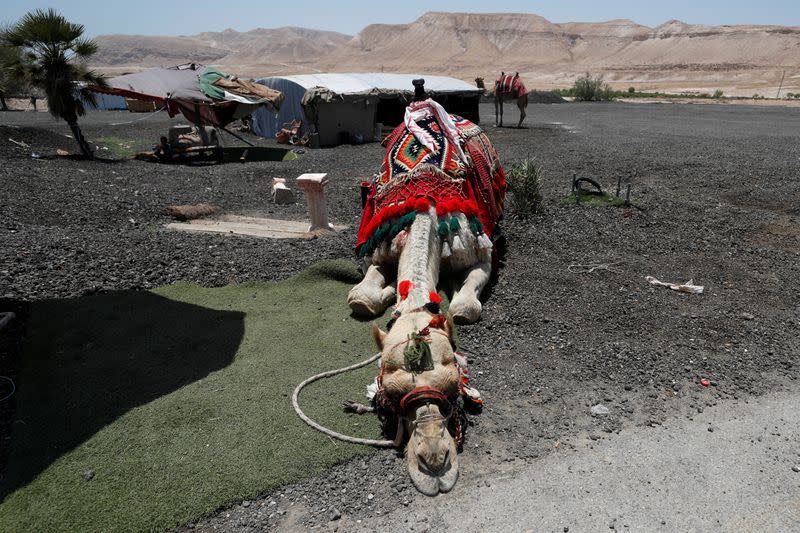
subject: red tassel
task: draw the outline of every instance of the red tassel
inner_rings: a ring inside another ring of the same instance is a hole
[[[402,301],[403,300],[406,299],[410,290],[413,286],[413,283],[409,280],[404,280],[398,283],[398,291]]]
[[[415,205],[415,210],[418,212],[425,212],[429,210],[430,208],[430,202],[425,198],[420,198],[416,200]]]
[[[443,315],[439,314],[433,317],[429,323],[429,327],[431,327],[439,329],[443,329],[445,324],[445,319]]]
[[[437,303],[435,304],[440,304],[442,299],[440,295],[436,292],[435,291],[431,291],[430,290],[429,295],[430,302]]]

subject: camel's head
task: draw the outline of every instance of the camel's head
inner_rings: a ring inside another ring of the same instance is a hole
[[[433,403],[423,403],[406,411],[406,427],[409,437],[405,452],[410,477],[418,490],[427,496],[434,496],[440,492],[447,492],[452,489],[458,479],[459,471],[458,457],[456,444],[447,427],[447,420],[442,414],[438,405]]]
[[[458,394],[461,379],[454,354],[452,320],[425,310],[406,312],[398,317],[388,332],[374,328],[375,341],[382,352],[383,384],[385,394],[399,402],[400,413],[403,418],[408,439],[405,452],[410,475],[415,486],[423,493],[430,496],[449,491],[458,479],[458,460],[456,444],[448,429],[450,404],[448,399]],[[420,350],[408,351],[415,344],[425,343],[424,354],[420,355]]]

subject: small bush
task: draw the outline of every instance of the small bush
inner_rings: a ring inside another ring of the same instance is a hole
[[[628,88],[627,92],[630,94],[634,94],[636,91],[635,87],[632,86]]]
[[[509,202],[510,206],[519,217],[524,219],[543,212],[543,200],[541,190],[541,170],[535,159],[526,159],[512,165],[507,171],[507,188],[510,195]]]
[[[716,99],[722,98],[724,95],[723,91],[721,89],[717,89],[713,94],[713,96],[712,97]]]
[[[593,77],[588,73],[583,76],[579,77],[575,82],[572,89],[576,101],[609,101],[613,99],[613,92],[608,84],[603,81],[602,77]]]

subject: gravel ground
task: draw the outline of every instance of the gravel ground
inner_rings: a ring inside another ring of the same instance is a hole
[[[800,182],[800,109],[736,105],[618,104],[530,105],[525,129],[487,127],[504,163],[535,156],[544,170],[545,215],[527,222],[507,217],[508,249],[498,282],[488,291],[481,322],[458,330],[464,350],[472,354],[474,383],[485,395],[488,409],[472,423],[462,457],[462,485],[491,479],[494,471],[525,467],[587,435],[598,441],[631,426],[659,425],[669,418],[690,416],[705,407],[770,391],[774,380],[796,380],[800,366],[797,333],[800,322],[800,208],[797,201]],[[2,308],[24,307],[24,301],[188,281],[213,286],[250,280],[283,279],[319,259],[349,255],[359,214],[359,182],[377,170],[383,150],[376,144],[307,151],[296,161],[180,167],[137,162],[88,162],[66,159],[31,159],[30,150],[49,155],[59,147],[75,151],[66,126],[41,113],[6,113],[0,126],[3,190],[0,199],[0,292]],[[202,530],[242,531],[340,526],[339,514],[354,524],[412,504],[419,499],[403,470],[403,460],[391,452],[379,452],[369,458],[340,465],[327,474],[221,511],[189,527]],[[163,229],[167,204],[213,202],[233,213],[299,219],[306,217],[304,197],[294,206],[273,206],[267,203],[272,176],[293,178],[306,171],[329,172],[329,212],[334,223],[352,226],[335,237],[300,242],[174,233]],[[573,172],[593,176],[613,192],[618,176],[631,183],[633,209],[560,206]],[[107,125],[140,117],[118,112],[91,113],[82,123],[87,138],[132,137],[144,149],[166,131],[168,120],[161,116],[126,126]],[[693,280],[707,289],[703,295],[687,295],[648,285],[646,275],[673,282]],[[611,263],[613,269],[571,274],[570,264]],[[593,418],[589,409],[601,402],[611,414]],[[35,145],[26,151],[7,141],[9,137]],[[505,122],[516,123],[516,109],[507,105]],[[0,353],[0,364],[14,371],[10,357]],[[492,105],[481,106],[484,119],[492,118]],[[702,377],[712,381],[707,389],[698,384]]]

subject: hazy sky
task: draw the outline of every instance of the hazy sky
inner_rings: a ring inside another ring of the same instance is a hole
[[[738,2],[721,0],[671,0],[664,2],[641,0],[604,1],[593,0],[501,1],[493,2],[468,0],[431,2],[412,0],[392,1],[308,0],[281,1],[277,0],[226,0],[211,2],[200,0],[140,0],[133,2],[122,2],[118,0],[0,0],[0,23],[14,22],[30,9],[54,7],[72,21],[84,24],[89,36],[111,33],[158,35],[184,35],[229,28],[244,31],[259,27],[299,26],[355,34],[370,23],[409,23],[428,11],[487,12],[521,12],[538,14],[553,22],[596,21],[624,18],[652,27],[671,19],[698,24],[771,24],[800,26],[800,2],[793,0],[762,0],[754,2]]]

